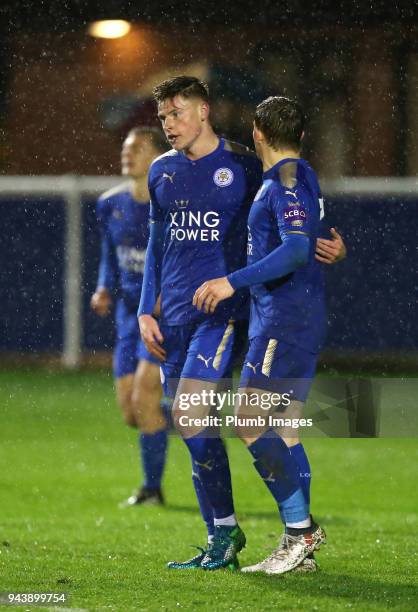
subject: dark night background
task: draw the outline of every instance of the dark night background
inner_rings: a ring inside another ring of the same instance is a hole
[[[307,3],[300,0],[295,0],[291,3],[270,1],[258,3],[234,0],[227,3],[222,3],[211,0],[178,3],[166,0],[137,2],[116,0],[109,0],[105,3],[98,1],[79,1],[73,2],[53,0],[36,2],[22,1],[13,3],[5,2],[2,9],[11,28],[35,31],[56,30],[66,31],[79,28],[93,20],[99,19],[122,18],[130,20],[145,20],[150,23],[180,23],[192,25],[210,23],[234,27],[239,24],[246,25],[252,22],[267,25],[289,25],[289,19],[296,26],[303,28],[307,26],[339,25],[350,26],[410,25],[416,18],[417,5],[413,2],[389,2],[382,0],[371,2],[355,2],[344,0],[337,3],[330,0]]]
[[[407,2],[253,2],[115,2],[53,2],[5,2],[1,6],[0,67],[0,175],[118,175],[120,144],[130,126],[155,122],[155,108],[151,95],[152,86],[172,73],[192,73],[209,81],[212,99],[212,120],[218,132],[251,145],[252,114],[255,104],[271,93],[296,96],[305,108],[309,123],[303,151],[323,180],[350,177],[415,177],[418,169],[418,4]],[[408,197],[328,198],[328,221],[343,230],[349,249],[349,258],[330,272],[331,328],[329,347],[346,351],[414,351],[415,300],[414,276],[405,262],[415,262],[417,194]],[[5,235],[0,254],[4,264],[2,349],[9,350],[61,348],[64,214],[62,204],[32,200],[1,200]],[[94,286],[98,252],[98,241],[91,200],[84,206],[84,288],[85,347],[92,348],[111,344],[111,328],[89,314],[88,299]],[[106,17],[130,20],[133,31],[119,40],[94,39],[87,32],[89,23]],[[16,303],[23,299],[24,325],[16,324]],[[49,310],[41,298],[53,293]]]
[[[404,2],[291,2],[181,2],[71,2],[51,1],[5,3],[1,7],[0,67],[0,172],[13,174],[118,173],[118,151],[121,139],[130,124],[153,121],[154,109],[143,87],[153,74],[175,67],[190,71],[190,62],[204,62],[214,101],[213,120],[218,131],[250,144],[248,129],[254,104],[264,96],[279,92],[298,97],[306,108],[311,127],[306,142],[306,152],[322,176],[359,175],[413,175],[418,164],[418,144],[415,132],[417,53],[417,4]],[[93,39],[87,35],[88,23],[103,18],[121,18],[131,21],[134,31],[119,42]],[[83,134],[83,143],[63,132],[63,119],[74,118]],[[125,117],[117,124],[109,117],[115,109],[124,109]],[[58,153],[64,137],[67,151],[64,158]],[[44,138],[49,144],[49,154],[45,155],[42,144]],[[323,155],[327,144],[334,148],[334,154]],[[240,113],[230,107],[239,101]]]

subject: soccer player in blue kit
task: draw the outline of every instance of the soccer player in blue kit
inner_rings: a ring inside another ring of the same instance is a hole
[[[251,293],[251,309],[249,331],[250,344],[243,366],[238,393],[245,397],[275,392],[286,393],[292,398],[289,407],[279,416],[299,418],[314,376],[318,355],[325,337],[326,314],[322,265],[315,260],[316,245],[323,213],[323,202],[316,175],[307,162],[299,156],[304,127],[304,117],[299,104],[284,97],[270,97],[256,107],[253,134],[256,150],[263,164],[263,182],[252,205],[248,221],[248,265],[225,276],[203,283],[194,294],[194,305],[208,313],[215,313],[222,303],[247,286]],[[291,429],[269,427],[267,421],[258,429],[246,427],[244,421],[238,421],[238,433],[246,444],[254,460],[254,465],[278,505],[285,532],[277,548],[262,562],[243,569],[244,572],[262,571],[268,574],[281,574],[302,566],[308,571],[316,569],[313,554],[325,540],[325,533],[309,513],[310,466],[302,445]],[[259,408],[249,410],[247,406],[237,405],[236,416],[262,413]]]
[[[226,275],[245,265],[246,224],[250,206],[262,180],[262,166],[256,156],[245,147],[218,137],[213,131],[209,119],[208,91],[205,85],[193,77],[175,77],[160,84],[154,91],[162,126],[173,149],[154,161],[149,171],[149,188],[151,200],[151,225],[140,305],[138,312],[141,334],[147,349],[161,360],[165,384],[171,387],[171,395],[175,395],[173,410],[174,421],[191,453],[193,480],[201,511],[208,528],[208,547],[195,557],[183,563],[172,562],[169,567],[179,569],[198,567],[209,570],[238,566],[237,554],[245,544],[245,536],[237,523],[234,511],[229,465],[224,445],[215,429],[203,428],[199,423],[182,426],[180,398],[186,396],[203,398],[206,393],[217,389],[221,379],[230,376],[234,350],[236,321],[245,315],[246,291],[238,291],[220,305],[215,314],[200,312],[191,304],[196,288],[215,275]],[[189,414],[197,418],[206,417],[212,408],[203,402],[190,406]],[[159,323],[152,316],[154,304],[161,293],[161,319]]]
[[[140,339],[136,315],[142,283],[146,248],[149,236],[149,197],[147,183],[147,173],[152,160],[168,148],[162,131],[154,128],[141,127],[131,129],[122,145],[121,160],[122,174],[128,181],[105,193],[98,200],[97,213],[101,234],[101,257],[97,287],[91,299],[91,308],[101,316],[107,316],[112,303],[112,293],[116,294],[116,341],[114,350],[113,367],[116,384],[116,394],[127,424],[139,430],[138,440],[144,475],[144,484],[124,503],[128,505],[163,503],[161,484],[165,461],[167,442],[167,423],[160,407],[161,389],[158,359],[149,353]]]
[[[200,507],[208,527],[210,547],[190,564],[176,564],[175,567],[202,567],[213,569],[235,563],[236,555],[224,556],[230,544],[235,552],[245,545],[245,538],[236,521],[232,499],[229,465],[223,442],[217,433],[193,427],[180,427],[179,396],[217,390],[220,379],[230,375],[235,331],[235,322],[245,308],[246,292],[237,292],[231,300],[226,300],[215,316],[199,313],[192,304],[193,295],[198,286],[214,275],[227,274],[245,264],[246,222],[250,205],[261,181],[261,165],[255,155],[245,147],[218,137],[210,125],[207,87],[194,77],[176,77],[160,84],[154,91],[160,119],[167,138],[173,149],[153,162],[149,172],[149,188],[151,200],[151,226],[140,306],[138,312],[141,334],[148,350],[161,359],[165,384],[172,387],[171,396],[175,393],[175,381],[180,380],[173,406],[173,419],[191,453],[194,483]],[[212,407],[203,404],[192,408],[193,417],[206,416]],[[161,319],[159,325],[152,315],[155,303],[161,292]]]

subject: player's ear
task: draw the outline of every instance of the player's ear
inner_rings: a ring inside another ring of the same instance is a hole
[[[264,139],[263,133],[256,127],[255,122],[253,125],[253,138],[255,143],[259,143],[263,141]]]
[[[199,114],[201,121],[204,121],[208,119],[209,115],[209,104],[205,101],[201,103],[199,109]]]

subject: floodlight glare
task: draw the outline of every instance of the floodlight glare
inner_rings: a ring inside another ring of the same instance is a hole
[[[124,36],[130,31],[131,27],[130,23],[124,20],[100,20],[102,21],[97,21],[90,24],[88,31],[91,36],[102,38],[112,39],[119,38]]]

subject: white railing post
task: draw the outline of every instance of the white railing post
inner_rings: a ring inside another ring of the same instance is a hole
[[[68,185],[64,195],[65,199],[66,222],[64,251],[65,255],[64,284],[63,325],[63,347],[62,360],[64,367],[73,368],[79,367],[82,349],[82,226],[82,201],[79,183],[76,177],[67,177]]]

